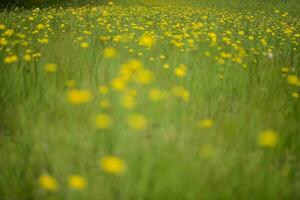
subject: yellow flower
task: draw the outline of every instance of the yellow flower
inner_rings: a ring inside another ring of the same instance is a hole
[[[254,40],[254,36],[249,36],[248,39],[250,40]]]
[[[282,67],[281,69],[282,73],[288,73],[289,72],[289,68],[287,67]]]
[[[287,78],[287,82],[291,85],[300,86],[300,80],[298,76],[296,75],[288,75]]]
[[[139,83],[140,84],[144,84],[144,85],[148,84],[152,81],[154,76],[152,72],[150,70],[142,69],[144,70],[140,70],[135,74],[134,78],[135,82]]]
[[[17,33],[17,37],[21,39],[25,39],[26,37],[26,35],[21,33]]]
[[[185,65],[181,64],[180,66],[174,69],[174,74],[179,77],[184,77],[186,74],[187,69]]]
[[[0,30],[4,30],[6,27],[4,24],[0,24]]]
[[[57,182],[55,178],[49,175],[43,175],[39,177],[39,183],[42,188],[46,190],[52,191],[56,191],[58,186],[57,187]]]
[[[35,58],[41,57],[42,54],[40,52],[32,54],[32,57]]]
[[[92,98],[92,96],[91,92],[87,90],[72,89],[68,91],[67,96],[68,101],[70,104],[77,105],[89,102]]]
[[[164,98],[164,94],[161,90],[154,88],[155,89],[151,89],[148,94],[150,99],[153,101],[158,101]]]
[[[126,81],[120,78],[116,78],[112,80],[111,84],[113,89],[121,91],[122,90],[124,90],[127,86]]]
[[[184,88],[180,86],[176,86],[172,88],[172,91],[173,95],[177,97],[182,99],[183,101],[188,102],[190,97],[189,92],[189,91]]]
[[[144,66],[142,62],[138,60],[133,59],[131,60],[130,60],[121,67],[123,68],[127,68],[134,72],[135,72],[142,69]]]
[[[104,58],[113,59],[111,58],[116,58],[118,54],[116,50],[115,49],[110,47],[111,48],[105,48],[103,54]]]
[[[121,100],[121,104],[124,108],[131,109],[135,107],[137,103],[135,98],[131,95],[126,95],[122,96]]]
[[[139,44],[143,46],[145,46],[149,48],[151,48],[154,44],[155,40],[153,36],[149,35],[144,35],[140,37],[139,40]]]
[[[7,39],[3,37],[4,38],[0,38],[0,46],[6,46],[8,43]]]
[[[267,130],[262,132],[261,132],[258,137],[258,144],[263,147],[270,148],[271,148],[275,147],[278,143],[278,133],[272,130]]]
[[[99,36],[99,39],[104,42],[109,41],[111,38],[111,36],[105,36],[101,35],[103,36]]]
[[[297,92],[293,92],[292,95],[292,97],[297,98],[299,97],[299,93]]]
[[[146,129],[148,125],[147,119],[142,115],[140,114],[134,114],[130,115],[127,119],[127,122],[130,128],[135,129],[133,130],[141,131]]]
[[[46,44],[50,41],[49,40],[48,38],[40,38],[42,39],[38,39],[38,42],[42,44]]]
[[[167,57],[164,55],[160,55],[159,58],[161,59],[165,59]]]
[[[225,59],[227,58],[231,58],[232,56],[232,54],[231,53],[223,52],[222,52],[221,51],[220,56]]]
[[[89,47],[89,43],[85,42],[83,42],[80,44],[81,48],[88,48]]]
[[[238,35],[242,36],[246,33],[244,31],[240,31],[239,30]]]
[[[86,30],[82,32],[86,35],[91,35],[93,34],[89,31],[86,31]]]
[[[100,160],[99,164],[101,169],[107,173],[115,175],[122,175],[125,171],[126,170],[126,166],[124,162],[119,158],[115,156],[106,156],[101,159]]]
[[[42,24],[38,24],[36,27],[37,30],[41,30],[45,28],[46,27]]]
[[[53,63],[49,63],[47,64],[46,64],[44,68],[45,72],[51,73],[55,73],[57,70],[57,65]]]
[[[163,67],[165,69],[169,69],[170,67],[170,65],[168,64],[164,64]]]
[[[210,32],[209,31],[208,36],[211,40],[214,44],[217,40],[217,34],[213,33],[214,32]]]
[[[78,175],[71,175],[70,177],[69,175],[68,182],[70,188],[78,190],[86,188],[87,184],[85,179],[82,177]]]
[[[12,29],[8,29],[4,32],[3,36],[7,36],[10,37],[14,34],[14,30]]]
[[[204,119],[198,122],[198,126],[203,129],[207,129],[213,127],[213,121],[214,120],[210,119],[206,118],[208,119]]]
[[[107,114],[99,114],[96,116],[95,123],[96,127],[100,129],[107,129],[111,127],[112,125],[112,121],[111,117]]]
[[[9,64],[10,64],[14,63],[18,61],[18,57],[15,55],[11,55],[13,56],[8,56],[4,58],[4,63]]]
[[[29,54],[25,54],[23,57],[23,60],[26,61],[30,61],[32,58],[33,57]]]

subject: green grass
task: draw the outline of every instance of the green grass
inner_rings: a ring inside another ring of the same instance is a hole
[[[300,129],[299,80],[293,83],[286,80],[295,74],[299,78],[299,46],[300,34],[299,11],[294,10],[299,4],[261,3],[262,7],[259,11],[253,12],[254,7],[248,3],[248,7],[241,2],[222,8],[216,4],[193,2],[184,6],[117,6],[51,8],[26,10],[18,9],[0,12],[0,22],[6,26],[0,33],[0,148],[0,199],[180,199],[300,199]],[[139,71],[134,73],[126,82],[128,86],[126,90],[118,91],[111,86],[112,79],[120,76],[122,65],[133,59],[139,60],[154,77],[150,84],[139,84],[134,77]],[[126,164],[126,171],[119,176],[109,174],[99,167],[99,159],[110,155],[116,156]],[[67,100],[67,93],[73,89],[65,84],[69,79],[76,82],[75,88],[90,92],[93,98],[84,104],[73,105]],[[148,121],[144,131],[133,130],[126,121],[132,113],[140,113]],[[48,191],[39,184],[39,177],[47,173],[56,179],[58,186],[57,191]],[[95,115],[105,112],[113,121],[112,126],[104,130],[95,128]],[[78,174],[86,180],[87,187],[78,191],[68,187],[68,176]],[[278,141],[265,148],[257,139],[266,130],[273,130],[278,136]],[[122,96],[133,95],[137,105],[129,110],[120,105]],[[163,92],[163,99],[157,102],[150,99],[148,93],[153,87]],[[147,35],[156,42],[149,48],[138,43],[142,35]],[[111,47],[118,52],[118,56],[109,60],[103,54],[104,50]],[[187,69],[185,77],[177,77],[173,71],[183,63]],[[46,63],[55,63],[58,70],[54,73],[45,72]],[[212,127],[200,128],[198,122],[205,119],[213,120]],[[108,94],[99,94],[99,86],[109,86]],[[176,96],[173,91],[175,86],[183,87],[184,91]],[[99,105],[102,99],[112,104],[108,109]],[[4,61],[16,54],[18,61],[10,63]],[[31,61],[22,60],[25,54],[31,55]],[[89,48],[80,48],[82,42],[88,42]],[[6,32],[9,28],[15,31],[10,37]],[[39,43],[44,38],[48,38],[48,44]],[[41,30],[37,30],[38,23],[45,25]],[[107,40],[101,40],[99,36],[108,36]],[[169,64],[169,69],[163,66]],[[217,38],[214,43],[214,34]]]

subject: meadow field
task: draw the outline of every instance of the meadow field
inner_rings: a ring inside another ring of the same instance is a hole
[[[115,2],[108,2],[102,5],[56,6],[36,8],[9,8],[0,10],[0,200],[34,199],[135,200],[154,200],[267,199],[300,199],[300,14],[299,5],[284,3],[276,5],[261,2],[261,7],[204,5],[194,3],[121,5]]]

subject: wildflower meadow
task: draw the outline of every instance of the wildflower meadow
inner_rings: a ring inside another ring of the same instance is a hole
[[[36,0],[30,7],[16,4],[0,8],[0,200],[34,199],[89,200],[186,200],[236,199],[267,200],[295,200],[300,198],[300,2],[277,0],[256,1],[230,0],[218,1],[199,0],[171,2],[165,1],[117,1],[59,4],[59,2],[48,4]]]

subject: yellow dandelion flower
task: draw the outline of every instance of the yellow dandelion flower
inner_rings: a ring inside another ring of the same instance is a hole
[[[114,175],[123,175],[126,170],[126,166],[123,160],[115,156],[106,156],[102,158],[101,158],[99,163],[100,167],[104,172]]]
[[[12,29],[8,29],[4,32],[3,36],[7,36],[10,37],[14,34],[14,30]]]
[[[288,75],[287,78],[287,82],[291,85],[300,86],[300,80],[298,76],[296,75]]]
[[[101,35],[103,36],[99,36],[99,39],[104,42],[109,41],[111,38],[111,36],[105,36]]]
[[[159,58],[161,59],[165,59],[167,57],[164,55],[160,55]]]
[[[217,40],[218,38],[216,33],[210,32],[209,31],[208,36],[213,43],[217,42]]]
[[[187,69],[185,65],[181,64],[180,66],[174,69],[174,74],[179,77],[184,77],[186,74]]]
[[[4,24],[0,24],[0,30],[5,30],[6,26]]]
[[[42,24],[38,24],[36,27],[37,30],[41,30],[45,28],[46,27]]]
[[[140,37],[139,40],[139,44],[146,47],[150,48],[154,45],[155,41],[155,38],[153,36],[149,35],[144,35]]]
[[[70,104],[77,105],[89,102],[90,100],[91,102],[92,96],[91,92],[87,90],[72,89],[68,91],[67,95],[67,99]]]
[[[23,56],[23,60],[26,61],[31,61],[32,60],[32,56],[30,54],[26,54]]]
[[[272,130],[268,130],[261,132],[259,135],[257,141],[258,139],[258,144],[263,147],[270,148],[271,148],[275,147],[278,143],[278,133]]]
[[[174,96],[182,99],[183,101],[188,102],[189,102],[190,96],[189,91],[184,88],[181,86],[176,86],[172,88],[172,92]]]
[[[249,36],[248,39],[250,40],[254,40],[254,36]]]
[[[41,57],[42,54],[39,52],[37,53],[32,54],[33,59],[34,58],[38,58]]]
[[[103,114],[99,114],[96,116],[95,123],[96,127],[100,129],[107,129],[111,127],[112,125],[112,121],[111,117],[107,114],[105,114],[101,113]]]
[[[82,177],[78,175],[72,175],[68,177],[68,181],[69,187],[76,190],[80,190],[86,188],[87,184],[85,179]]]
[[[3,37],[4,38],[0,38],[0,46],[6,46],[8,43],[7,39]]]
[[[40,38],[42,39],[38,39],[38,42],[42,44],[46,44],[50,41],[49,40],[48,38]]]
[[[140,70],[135,74],[134,78],[135,82],[141,84],[145,85],[150,83],[153,79],[154,78],[154,74],[149,70],[143,69],[144,70]]]
[[[238,31],[238,35],[242,36],[246,33],[244,31]]]
[[[151,89],[148,94],[150,99],[153,101],[158,101],[164,98],[164,93],[160,90],[156,88],[152,89]]]
[[[49,175],[43,175],[39,177],[39,183],[42,188],[49,191],[56,191],[58,187],[57,182],[55,178]]]
[[[111,84],[113,89],[120,91],[124,90],[125,88],[126,90],[127,85],[126,81],[124,79],[118,78],[116,78],[112,80]]]
[[[142,62],[138,60],[132,59],[133,60],[129,60],[125,65],[124,63],[123,68],[129,68],[130,70],[135,72],[142,69],[144,66]]]
[[[57,70],[57,65],[53,63],[47,63],[44,68],[45,72],[50,73],[55,73]]]
[[[212,119],[206,118],[208,119],[204,119],[198,122],[198,126],[203,129],[207,129],[213,127],[213,123],[214,124]]]
[[[16,36],[21,39],[25,39],[26,37],[26,35],[21,33],[17,33]]]
[[[118,54],[116,49],[109,47],[111,48],[105,48],[103,54],[104,58],[112,59],[117,57]]]
[[[89,43],[85,42],[82,42],[80,45],[81,48],[88,48],[89,47]]]
[[[128,126],[133,129],[138,131],[142,131],[146,129],[148,125],[147,119],[142,115],[140,114],[134,114],[130,115],[127,119]]]
[[[14,63],[18,61],[18,59],[17,55],[14,55],[10,56],[6,56],[4,59],[4,63],[9,64],[10,64]]]
[[[82,32],[86,35],[91,35],[93,34],[89,31],[86,31],[86,30]]]
[[[282,73],[288,73],[289,72],[289,68],[287,67],[282,67],[281,69]]]
[[[169,69],[170,67],[170,65],[168,64],[164,64],[163,67],[165,69]]]
[[[299,93],[297,92],[293,92],[292,95],[293,98],[298,98],[299,97]]]
[[[124,108],[131,109],[135,107],[137,103],[135,98],[131,95],[125,95],[121,97],[121,104]]]

